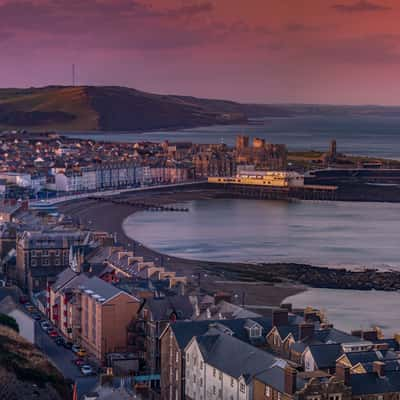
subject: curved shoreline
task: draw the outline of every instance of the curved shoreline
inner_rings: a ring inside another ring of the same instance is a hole
[[[271,263],[253,264],[241,262],[218,262],[186,259],[164,254],[148,247],[129,237],[122,226],[125,219],[140,210],[135,206],[124,204],[115,204],[107,201],[83,200],[85,201],[65,203],[59,207],[61,212],[80,218],[82,225],[88,228],[105,231],[117,234],[118,241],[130,250],[134,250],[138,255],[150,260],[154,260],[166,268],[189,277],[201,275],[201,287],[210,292],[220,290],[226,290],[236,292],[244,292],[249,282],[258,282],[264,294],[257,293],[258,301],[252,301],[248,304],[272,304],[279,305],[285,298],[305,290],[307,286],[323,288],[363,290],[386,290],[391,291],[400,289],[400,272],[378,272],[372,269],[361,271],[348,271],[342,268],[337,269],[292,263]],[[189,191],[185,190],[143,192],[119,196],[126,200],[127,198],[162,205],[199,199],[223,198],[223,194],[214,190],[201,189]],[[251,299],[254,286],[251,291],[246,291]],[[238,284],[227,284],[232,281]],[[264,289],[268,285],[268,291]]]

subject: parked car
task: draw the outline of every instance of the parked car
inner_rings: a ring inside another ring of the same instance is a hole
[[[84,360],[80,358],[77,358],[73,360],[73,363],[79,367],[80,367],[84,365],[85,365],[85,361]]]
[[[32,318],[35,320],[40,321],[42,318],[40,314],[36,313],[34,313],[33,315],[32,313]]]
[[[57,338],[55,337],[59,336],[58,332],[54,329],[52,329],[48,331],[48,335],[53,338]]]
[[[86,376],[91,375],[95,374],[94,373],[93,369],[90,365],[84,364],[86,365],[82,365],[80,369],[82,374]]]
[[[56,344],[60,346],[63,345],[64,340],[61,336],[60,336],[53,337],[54,340]]]
[[[73,344],[71,348],[71,350],[75,353],[76,353],[81,349],[80,345],[76,344]]]
[[[87,355],[86,350],[81,348],[76,354],[80,357],[85,357]]]
[[[28,297],[24,295],[20,296],[19,300],[20,304],[24,304],[28,303]]]
[[[72,349],[73,343],[70,341],[63,340],[65,341],[61,344],[67,349]]]
[[[45,331],[47,332],[48,331],[53,328],[52,327],[51,324],[47,321],[42,321],[40,324],[41,328]]]

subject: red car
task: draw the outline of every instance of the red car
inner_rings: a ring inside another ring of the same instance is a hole
[[[56,330],[50,330],[48,333],[50,337],[54,338],[58,336],[59,336]]]
[[[73,361],[75,365],[77,365],[79,367],[85,364],[85,361],[83,360],[84,359],[78,358]]]

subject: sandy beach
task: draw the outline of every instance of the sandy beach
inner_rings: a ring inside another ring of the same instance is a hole
[[[80,224],[90,229],[107,231],[116,234],[118,242],[148,260],[153,260],[167,268],[189,277],[194,286],[200,284],[202,290],[209,293],[214,293],[218,291],[226,291],[232,293],[239,302],[245,301],[247,307],[269,305],[278,306],[285,298],[306,290],[305,286],[295,284],[289,281],[276,283],[276,277],[258,279],[256,273],[253,279],[251,271],[255,268],[253,264],[212,262],[199,260],[189,260],[165,255],[151,249],[127,236],[124,231],[122,225],[125,218],[140,210],[137,206],[122,204],[116,204],[87,199],[68,203],[58,206],[61,212],[79,219]],[[193,200],[215,198],[223,195],[215,190],[199,189],[181,191],[171,190],[138,192],[124,195],[117,198],[159,205],[164,205]],[[262,308],[256,311],[262,313]],[[273,268],[271,263],[268,267]]]

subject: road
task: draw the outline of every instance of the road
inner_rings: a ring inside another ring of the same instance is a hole
[[[91,391],[96,387],[99,379],[98,376],[90,376],[86,377],[82,375],[78,367],[72,362],[76,357],[72,351],[67,349],[62,346],[58,346],[41,328],[37,321],[35,324],[35,339],[36,345],[42,352],[46,354],[51,361],[56,365],[65,378],[73,380],[77,383],[78,393],[79,397],[82,395]]]

